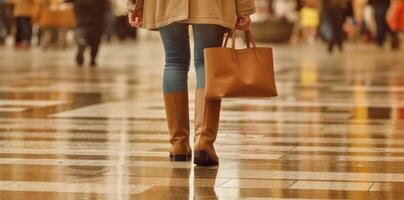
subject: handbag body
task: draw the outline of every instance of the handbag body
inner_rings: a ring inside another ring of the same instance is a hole
[[[206,98],[210,99],[233,98],[265,98],[278,96],[275,80],[273,61],[273,53],[272,48],[262,47],[256,47],[254,39],[249,31],[245,31],[245,37],[247,44],[247,48],[243,49],[235,49],[235,31],[233,30],[226,38],[223,47],[213,48],[208,48],[204,50],[205,56],[205,81],[206,85],[205,92]],[[232,37],[232,47],[230,48],[226,47],[230,36]],[[252,43],[253,47],[249,44]]]

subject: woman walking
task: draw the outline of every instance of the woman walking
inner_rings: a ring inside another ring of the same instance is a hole
[[[223,40],[223,36],[228,29],[248,30],[250,23],[250,15],[255,12],[254,0],[205,0],[201,1],[187,0],[128,0],[129,18],[131,25],[159,31],[161,36],[165,52],[165,63],[163,83],[164,99],[171,146],[170,151],[170,161],[190,161],[192,152],[189,143],[190,130],[189,125],[188,90],[187,84],[190,61],[190,47],[188,26],[192,25],[194,41],[194,61],[197,79],[197,86],[195,108],[195,114],[194,163],[199,166],[214,166],[219,164],[219,160],[214,148],[214,144],[218,131],[221,100],[209,100],[204,97],[205,80],[204,67],[204,56],[203,49],[211,47],[221,47]]]

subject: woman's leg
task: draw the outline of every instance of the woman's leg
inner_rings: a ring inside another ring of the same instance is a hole
[[[190,62],[190,51],[188,27],[186,24],[175,23],[159,29],[163,44],[165,53],[165,62],[163,82],[164,97],[167,121],[170,134],[170,144],[171,142],[170,157],[170,161],[189,161],[191,158],[191,149],[189,143],[189,117],[187,81]]]
[[[205,74],[204,51],[205,48],[214,47],[219,47],[222,45],[225,28],[217,25],[193,25],[193,29],[195,44],[194,55],[195,53],[195,65],[197,77],[197,89],[195,99],[195,146],[194,151],[195,149],[194,164],[201,166],[211,166],[218,165],[219,160],[214,148],[214,144],[218,131],[220,114],[221,100],[211,100],[205,99],[204,91],[205,85]]]
[[[190,49],[189,40],[188,25],[179,23],[175,23],[159,29],[163,44],[165,53],[165,64],[163,82],[163,89],[165,93],[171,92],[186,91],[187,87],[188,74],[190,62]]]
[[[195,43],[194,48],[194,62],[197,78],[197,88],[201,88],[201,89],[205,88],[205,74],[204,53],[204,49],[211,47],[218,47],[222,46],[223,41],[223,37],[226,30],[224,27],[216,25],[210,25],[202,24],[200,25],[193,25],[194,43]]]

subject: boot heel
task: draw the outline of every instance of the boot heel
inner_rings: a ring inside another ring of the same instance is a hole
[[[191,156],[191,154],[185,155],[176,155],[170,154],[170,161],[175,162],[184,162],[191,161],[192,154]]]
[[[202,166],[206,167],[213,166],[217,166],[219,164],[218,161],[213,160],[209,154],[207,152],[203,151],[197,151],[196,153],[195,151],[194,164],[196,164],[198,166]]]

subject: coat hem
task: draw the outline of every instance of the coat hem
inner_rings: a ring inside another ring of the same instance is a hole
[[[205,18],[207,19],[200,18],[202,19],[188,19],[185,21],[181,21],[181,23],[199,24],[211,24],[218,25],[222,26],[226,28],[233,29],[235,28],[235,21],[234,23],[230,22],[227,22],[219,19],[209,18]]]
[[[147,24],[142,27],[143,28],[151,30],[156,30],[160,28],[168,25],[172,23],[182,21],[187,19],[189,17],[187,16],[177,16],[165,20],[161,22],[152,24],[153,23],[145,23]]]
[[[151,30],[156,30],[160,28],[176,22],[182,23],[197,24],[212,24],[222,26],[226,28],[233,29],[235,28],[235,23],[230,22],[226,22],[222,20],[218,19],[210,18],[190,19],[188,19],[188,16],[177,16],[164,21],[159,23],[153,24],[146,24],[146,25],[141,28],[143,28]]]

